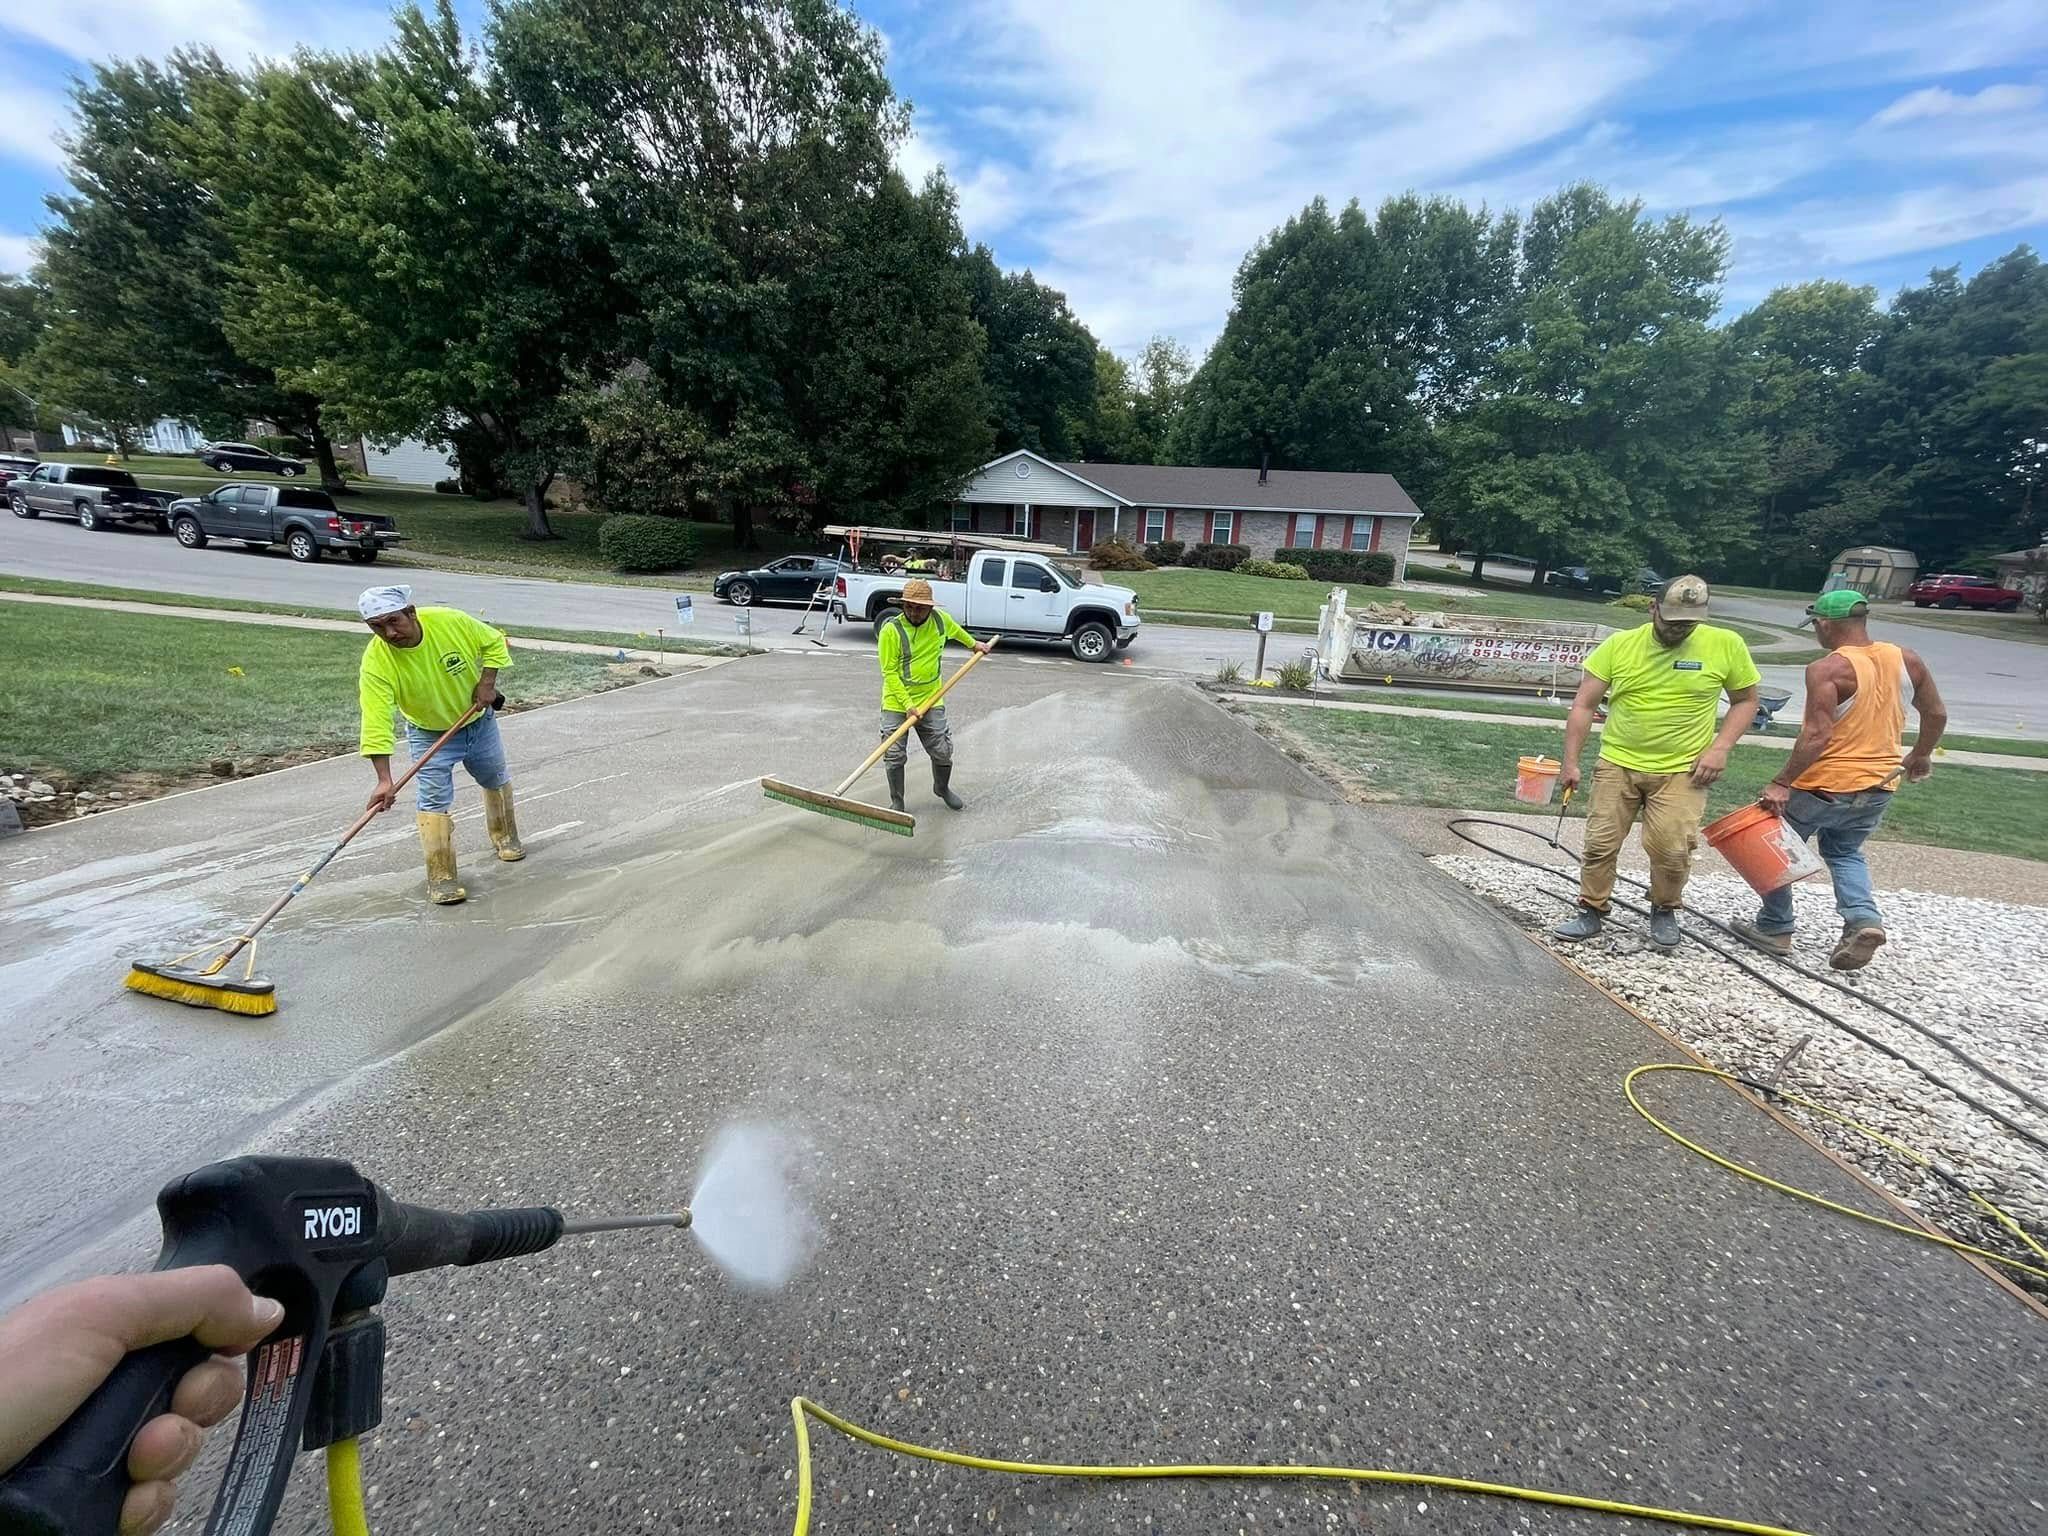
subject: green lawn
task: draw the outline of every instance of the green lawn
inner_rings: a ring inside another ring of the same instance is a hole
[[[0,591],[147,603],[164,607],[177,607],[359,621],[354,610],[172,593],[0,574]],[[516,624],[501,627],[511,637],[628,647],[655,647],[658,637],[652,633],[598,632],[557,629]],[[665,649],[706,654],[735,654],[738,647],[717,641],[688,638],[671,631],[665,638]]]
[[[1291,709],[1257,707],[1251,717],[1298,739],[1352,790],[1367,800],[1485,811],[1527,811],[1512,796],[1515,758],[1523,754],[1557,755],[1559,737],[1549,728],[1362,714],[1307,707]],[[1947,764],[1923,785],[1909,786],[1897,795],[1878,834],[1879,839],[2012,854],[2048,861],[2048,773]],[[1711,791],[1708,820],[1750,802],[1785,761],[1782,751],[1738,745],[1726,775]]]
[[[9,657],[9,687],[0,691],[0,737],[10,757],[0,768],[88,782],[130,772],[174,778],[202,771],[218,757],[246,761],[309,749],[344,751],[357,739],[357,670],[363,642],[354,635],[0,602],[0,653]],[[504,678],[505,693],[522,706],[615,686],[603,657],[525,651]]]
[[[1954,611],[1916,609],[1910,605],[1888,605],[1872,615],[1875,619],[1915,626],[1925,626],[2029,644],[2048,645],[2048,624],[2037,616],[2024,612],[2008,616]]]
[[[1104,579],[1137,591],[1142,611],[1152,608],[1242,618],[1258,611],[1271,611],[1278,617],[1314,620],[1332,584],[1315,581],[1293,581],[1179,567],[1139,573],[1107,572]],[[1403,602],[1416,611],[1443,611],[1464,616],[1590,622],[1618,629],[1634,628],[1648,620],[1647,612],[1615,607],[1598,599],[1487,587],[1481,596],[1450,589],[1420,593],[1357,584],[1346,586],[1353,609],[1372,603]],[[1751,645],[1759,647],[1790,638],[1792,632],[1748,624],[1727,624]],[[1771,664],[1805,663],[1822,654],[1818,649],[1804,648],[1764,657]]]

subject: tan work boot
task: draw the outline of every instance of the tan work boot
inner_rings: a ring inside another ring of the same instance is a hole
[[[1865,967],[1888,939],[1881,926],[1874,924],[1845,925],[1842,935],[1830,956],[1830,967],[1838,971],[1854,971]]]
[[[466,891],[458,882],[452,818],[448,813],[418,812],[417,823],[426,863],[429,900],[436,904],[447,905],[462,903],[466,898]]]
[[[516,862],[526,857],[517,830],[512,786],[508,783],[497,789],[482,790],[488,832],[499,859],[506,862]]]

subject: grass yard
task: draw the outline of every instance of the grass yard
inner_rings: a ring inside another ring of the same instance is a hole
[[[88,784],[132,773],[169,781],[205,773],[212,760],[227,758],[240,764],[292,754],[348,750],[357,736],[356,678],[364,642],[356,635],[262,627],[223,622],[0,603],[0,653],[9,657],[9,686],[0,692],[0,737],[11,757],[0,768]],[[603,657],[525,651],[505,677],[505,693],[524,706],[617,686],[618,680]]]
[[[1363,800],[1484,811],[1527,811],[1512,796],[1515,760],[1519,755],[1556,754],[1560,737],[1550,728],[1362,714],[1324,709],[1253,706],[1248,718],[1292,738]],[[2048,862],[2048,773],[1943,764],[1929,781],[1898,794],[1878,835],[1884,840],[2005,853]],[[1726,774],[1711,792],[1707,820],[1750,802],[1786,761],[1776,749],[1737,746]]]
[[[1913,626],[1924,626],[2027,644],[2048,645],[2048,624],[2035,615],[2024,611],[2009,615],[1918,609],[1908,605],[1889,605],[1873,614],[1873,618]]]
[[[1240,618],[1262,610],[1280,617],[1314,621],[1331,584],[1314,581],[1291,581],[1190,568],[1167,568],[1152,572],[1105,572],[1105,580],[1137,591],[1142,611],[1153,608]],[[1634,628],[1649,620],[1646,612],[1609,606],[1605,601],[1488,587],[1483,596],[1453,591],[1418,593],[1364,585],[1348,585],[1349,600],[1354,608],[1370,603],[1404,602],[1415,610],[1443,611],[1464,616],[1590,622],[1618,629]],[[1793,632],[1749,624],[1727,624],[1753,646],[1762,647],[1791,638]],[[1823,653],[1804,646],[1798,650],[1766,655],[1769,664],[1805,663]]]
[[[354,610],[173,593],[0,574],[0,591],[145,603],[156,606],[281,615],[360,622]],[[650,649],[658,643],[655,634],[567,630],[516,624],[502,628],[510,637]],[[737,647],[728,643],[687,638],[670,631],[666,638],[665,649],[703,654],[732,654]]]

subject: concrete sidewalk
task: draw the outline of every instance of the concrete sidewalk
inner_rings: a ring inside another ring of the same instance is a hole
[[[246,1145],[348,1156],[399,1196],[444,1204],[545,1203],[590,1213],[687,1199],[703,1149],[735,1119],[786,1127],[819,1224],[814,1263],[779,1295],[739,1292],[677,1236],[577,1239],[534,1259],[394,1282],[384,1430],[365,1443],[374,1531],[786,1528],[792,1507],[789,1396],[800,1391],[888,1433],[1001,1455],[1100,1460],[1363,1462],[1686,1507],[1819,1532],[2029,1533],[2039,1528],[2048,1338],[2034,1315],[1947,1254],[1800,1208],[1712,1169],[1651,1132],[1620,1097],[1622,1073],[1667,1048],[1360,812],[1182,685],[1024,665],[999,653],[950,700],[966,814],[943,812],[913,762],[914,839],[893,838],[763,801],[756,775],[830,783],[873,741],[873,684],[865,669],[767,655],[506,721],[534,857],[497,867],[465,820],[469,905],[426,907],[409,828],[385,828],[291,908],[265,955],[286,1007],[266,1021],[188,1011],[119,991],[125,959],[234,929],[360,801],[359,764],[320,763],[0,845],[7,1281],[149,1254],[146,1193],[166,1173]],[[1339,1483],[1048,1485],[917,1466],[819,1442],[819,1530],[1223,1531],[1272,1527],[1607,1532],[1610,1520]],[[1801,1142],[1711,1084],[1660,1085],[1659,1107],[1707,1142],[1778,1176],[1860,1205],[1871,1197]],[[302,1467],[278,1529],[325,1531],[318,1477]]]

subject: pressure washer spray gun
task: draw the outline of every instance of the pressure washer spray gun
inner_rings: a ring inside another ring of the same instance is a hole
[[[546,1250],[567,1235],[635,1228],[689,1227],[691,1212],[574,1221],[545,1206],[455,1213],[396,1202],[348,1163],[331,1159],[244,1157],[199,1168],[167,1185],[157,1197],[164,1241],[156,1269],[226,1263],[255,1291],[285,1303],[285,1320],[249,1357],[247,1390],[233,1448],[206,1528],[207,1536],[262,1536],[271,1529],[298,1450],[313,1451],[356,1436],[381,1423],[385,1332],[377,1312],[390,1278],[444,1266],[467,1266]],[[177,1381],[210,1352],[188,1337],[132,1353],[58,1431],[0,1480],[0,1531],[9,1536],[114,1536],[127,1487],[126,1458],[137,1431],[167,1409]]]

